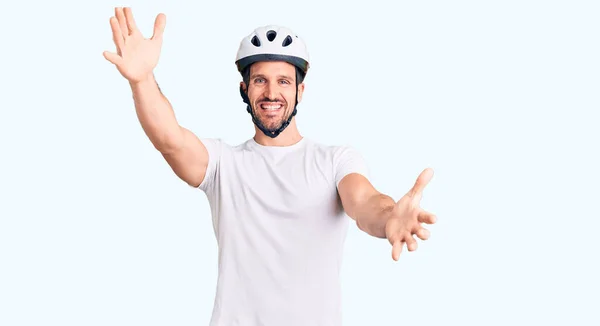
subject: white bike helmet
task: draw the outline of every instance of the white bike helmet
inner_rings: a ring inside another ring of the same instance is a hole
[[[305,75],[309,68],[309,55],[305,44],[301,38],[288,28],[282,26],[270,25],[257,28],[250,34],[241,41],[236,57],[236,63],[238,71],[241,72],[247,67],[253,63],[260,61],[285,61],[298,67]]]

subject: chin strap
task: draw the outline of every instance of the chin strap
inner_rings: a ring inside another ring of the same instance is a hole
[[[297,98],[298,94],[298,90],[296,91],[296,95],[294,109],[288,118],[282,125],[281,127],[274,131],[271,131],[265,128],[265,126],[257,119],[252,110],[249,99],[247,95],[240,84],[240,93],[244,101],[247,105],[247,112],[251,115],[253,123],[267,136],[271,138],[276,138],[290,123],[292,119],[297,113],[297,105],[298,103]]]

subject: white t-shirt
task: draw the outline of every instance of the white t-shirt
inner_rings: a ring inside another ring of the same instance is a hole
[[[350,218],[344,212],[337,191],[338,182],[348,173],[359,173],[368,177],[366,164],[357,151],[347,146],[326,146],[303,137],[297,144],[283,147],[263,146],[251,139],[237,146],[231,146],[218,139],[201,139],[209,154],[209,162],[205,177],[199,187],[206,194],[211,207],[214,229],[219,248],[218,263],[218,281],[210,326],[338,326],[342,324],[341,305],[341,293],[339,275],[344,242]]]

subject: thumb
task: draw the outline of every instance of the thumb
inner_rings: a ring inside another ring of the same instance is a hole
[[[122,59],[118,54],[112,52],[104,51],[103,54],[104,58],[110,62],[118,66],[121,63]]]
[[[162,40],[163,35],[166,24],[166,15],[162,13],[161,13],[159,14],[158,14],[155,20],[153,35],[151,39],[154,40]]]
[[[419,195],[422,193],[426,185],[429,183],[433,176],[433,170],[430,168],[428,168],[421,172],[421,173],[418,177],[414,185],[409,192],[409,195],[412,197]]]

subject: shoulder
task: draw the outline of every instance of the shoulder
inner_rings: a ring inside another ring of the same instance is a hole
[[[245,141],[236,145],[232,145],[222,138],[210,137],[199,138],[206,149],[208,154],[208,162],[204,178],[199,187],[201,189],[208,192],[212,190],[219,181],[224,170],[231,169],[231,162],[235,161],[236,153],[246,150],[248,141]]]
[[[353,158],[362,159],[362,155],[358,149],[354,146],[349,144],[328,144],[311,141],[310,143],[313,150],[324,153],[335,163],[348,159]]]
[[[200,139],[203,144],[206,148],[209,153],[220,154],[227,152],[231,152],[242,151],[248,148],[248,141],[243,142],[235,145],[230,144],[221,138],[212,138],[208,137],[206,138],[202,138]]]
[[[307,143],[307,150],[313,152],[322,159],[326,160],[332,171],[336,184],[337,184],[347,175],[355,173],[368,177],[369,173],[368,166],[363,156],[355,146],[348,144],[327,144],[310,140]]]
[[[234,157],[236,152],[243,151],[247,146],[246,142],[240,143],[242,144],[232,145],[223,139],[221,138],[215,138],[207,137],[200,139],[202,143],[206,149],[208,156],[208,170],[211,172],[215,172],[221,168],[222,164],[230,160]]]
[[[306,138],[305,140],[306,144],[306,149],[313,151],[318,151],[330,154],[331,155],[339,155],[346,152],[354,152],[358,153],[355,147],[349,144],[330,144],[322,142],[316,141],[315,140]]]

